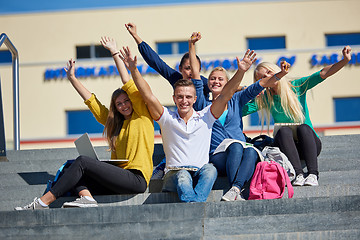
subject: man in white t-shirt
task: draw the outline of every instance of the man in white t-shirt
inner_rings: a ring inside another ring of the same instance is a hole
[[[241,62],[238,58],[238,65],[239,69],[232,79],[225,85],[220,95],[215,99],[211,105],[198,112],[193,109],[193,105],[196,100],[196,90],[191,80],[179,80],[174,86],[174,92],[173,99],[177,107],[177,111],[173,112],[162,106],[158,99],[154,95],[149,85],[142,77],[136,66],[137,62],[137,57],[132,57],[128,46],[121,51],[120,57],[130,71],[134,81],[146,104],[153,119],[157,121],[161,128],[164,150],[166,158],[166,164],[164,182],[165,190],[172,191],[177,191],[181,201],[188,202],[205,202],[217,177],[217,172],[214,166],[208,163],[209,159],[209,153],[212,125],[221,115],[224,111],[229,101],[237,89],[245,73],[256,59],[256,54],[252,51],[247,51]]]

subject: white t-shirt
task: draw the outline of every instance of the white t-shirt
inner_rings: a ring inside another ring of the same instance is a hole
[[[158,121],[161,128],[161,132],[166,160],[166,164],[165,173],[168,167],[193,166],[200,168],[209,162],[209,157],[210,143],[213,123],[217,120],[212,114],[210,110],[210,105],[197,113],[194,109],[193,114],[186,124],[184,120],[179,115],[177,111],[173,112],[165,107],[163,113]]]

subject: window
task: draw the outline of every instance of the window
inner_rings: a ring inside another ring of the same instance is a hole
[[[6,50],[1,50],[0,53],[0,64],[3,63],[12,63],[12,56],[10,51]]]
[[[100,58],[110,58],[111,56],[110,52],[101,45],[90,45],[88,46],[78,46],[76,47],[77,59]]]
[[[329,46],[337,46],[356,45],[360,45],[360,33],[349,33],[345,34],[327,34],[325,35],[326,41],[326,45]]]
[[[277,49],[286,49],[286,45],[285,36],[280,36],[276,37],[265,37],[251,38],[247,38],[247,44],[249,49],[254,50],[258,50]]]
[[[164,55],[179,54],[183,54],[187,52],[188,52],[188,42],[186,41],[180,41],[178,42],[160,42],[156,43],[156,45],[157,51],[159,55]]]
[[[98,122],[90,111],[91,110],[78,110],[76,111],[66,111],[67,123],[67,134],[83,134],[84,132],[91,133],[102,133],[104,129],[104,126]]]
[[[333,103],[334,101],[334,106],[335,122],[359,121],[360,121],[360,111],[358,111],[360,104],[360,97],[349,97],[347,98],[334,98]]]
[[[255,113],[250,114],[249,125],[252,126],[261,126],[261,118],[260,120],[259,115],[256,111]],[[271,115],[270,116],[270,125],[274,125],[274,121]],[[264,123],[264,127],[268,126],[267,125],[267,122],[265,117]]]

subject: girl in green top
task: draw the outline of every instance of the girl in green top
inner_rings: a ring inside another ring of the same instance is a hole
[[[345,66],[351,60],[351,48],[347,46],[342,49],[343,59],[334,64],[325,67],[321,70],[309,76],[291,81],[288,77],[279,75],[280,69],[277,65],[270,63],[264,62],[258,65],[254,72],[254,83],[260,79],[275,76],[278,80],[272,87],[268,88],[253,101],[246,105],[243,111],[243,116],[259,110],[263,112],[262,123],[265,115],[269,119],[271,114],[275,123],[294,123],[299,124],[296,130],[297,137],[296,140],[290,127],[286,126],[281,127],[277,132],[274,138],[275,144],[288,157],[294,168],[296,173],[296,178],[293,182],[294,186],[318,186],[318,170],[317,157],[320,153],[321,149],[321,142],[314,130],[310,120],[309,113],[306,101],[306,95],[307,91],[337,72]],[[308,175],[305,179],[300,159],[304,159],[308,170]],[[281,64],[289,64],[285,62]]]

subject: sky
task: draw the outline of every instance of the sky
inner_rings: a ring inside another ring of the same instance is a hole
[[[32,13],[44,12],[65,11],[80,10],[99,9],[116,8],[153,6],[168,5],[180,5],[187,4],[208,3],[231,2],[270,1],[274,0],[0,0],[0,15],[2,15]]]

